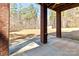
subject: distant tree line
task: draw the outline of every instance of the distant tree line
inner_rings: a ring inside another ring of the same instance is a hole
[[[62,25],[61,23],[62,27],[67,28],[75,27],[79,27],[79,7],[75,7],[77,8],[70,9],[62,12],[61,21],[62,19]],[[54,28],[56,27],[56,12],[51,10],[50,11],[50,15],[49,19],[53,29]]]
[[[34,8],[32,4],[28,7],[24,8],[23,8],[21,4],[19,6],[21,7],[17,7],[17,4],[11,4],[11,8],[9,9],[11,9],[10,14],[11,15],[10,18],[11,18],[10,23],[10,30],[13,31],[24,29],[25,29],[29,28],[30,30],[30,28],[33,29],[39,26],[36,25],[38,24],[37,21],[37,12],[35,8]],[[19,9],[18,10],[18,8],[19,8]]]
[[[40,28],[40,16],[37,15],[38,12],[37,11],[31,3],[28,7],[23,7],[20,3],[18,8],[17,5],[18,4],[13,3],[12,5],[11,3],[10,10],[10,31],[13,31],[25,29],[33,29]],[[78,7],[68,10],[62,12],[62,18],[61,16],[62,20],[62,27],[67,28],[75,27],[79,27],[79,7]],[[52,10],[49,10],[49,16],[48,14],[49,18],[48,16],[49,23],[48,21],[49,25],[47,26],[52,26],[52,28],[55,28],[56,26],[56,12]]]

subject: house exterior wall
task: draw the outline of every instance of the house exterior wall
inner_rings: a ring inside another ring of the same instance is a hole
[[[8,39],[8,35],[9,23],[9,4],[7,3],[0,3],[0,55],[3,56],[8,55],[8,44],[9,40]]]

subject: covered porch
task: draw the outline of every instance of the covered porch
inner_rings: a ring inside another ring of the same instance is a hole
[[[74,42],[74,41],[70,39],[68,41],[68,38],[62,38],[62,34],[60,33],[62,33],[61,28],[61,12],[75,7],[79,6],[79,3],[57,3],[59,4],[53,3],[39,3],[41,7],[41,14],[40,19],[41,17],[40,22],[41,24],[40,25],[41,29],[40,27],[40,39],[39,36],[34,38],[29,43],[28,40],[26,44],[26,40],[23,44],[18,45],[14,48],[14,52],[13,50],[11,55],[22,55],[25,56],[23,55],[28,56],[51,56],[56,55],[54,56],[59,55],[79,55],[79,42],[77,41]],[[55,10],[56,12],[56,37],[54,37],[50,35],[48,35],[47,30],[47,8],[52,9],[50,10]],[[37,47],[33,49],[26,51],[25,50],[27,44],[33,42],[35,43]],[[3,54],[1,55],[9,55],[10,51],[9,50],[9,45],[8,44],[9,40],[7,40],[6,44],[4,43],[2,43],[5,47],[6,48],[5,51],[8,51]],[[9,5],[5,5],[8,7],[6,8],[9,8]],[[8,9],[6,10],[10,11]],[[9,18],[8,15],[7,18]],[[1,52],[3,52],[2,50]],[[23,48],[25,49],[22,49]]]
[[[75,42],[71,39],[66,38],[62,38],[62,34],[60,33],[62,33],[61,28],[61,12],[75,7],[79,6],[79,4],[67,4],[69,3],[61,4],[63,3],[58,4],[50,3],[52,4],[48,3],[41,4],[40,2],[41,8],[41,18],[40,16],[41,20],[40,19],[41,26],[39,27],[41,27],[40,31],[41,35],[40,33],[40,38],[38,37],[32,38],[34,39],[29,42],[32,43],[32,42],[37,45],[35,48],[32,48],[28,50],[25,48],[29,45],[25,43],[22,44],[25,44],[22,48],[17,50],[15,53],[11,54],[12,55],[20,55],[35,56],[46,56],[61,55],[79,55],[78,49],[79,51],[78,41],[75,41]],[[47,8],[49,8],[56,11],[56,37],[55,37],[52,35],[48,35],[47,30]],[[16,47],[15,49],[17,49]]]
[[[48,38],[48,43],[46,44],[42,44],[40,41],[40,40],[39,36],[32,39],[33,40],[27,40],[29,41],[22,42],[22,44],[17,45],[10,48],[14,48],[12,50],[8,50],[10,51],[10,55],[13,56],[79,56],[79,41],[74,40],[66,38],[57,38],[53,36],[49,35]]]
[[[58,38],[62,38],[62,34],[60,33],[62,33],[61,28],[61,12],[62,12],[69,9],[74,8],[79,6],[79,4],[75,3],[56,3],[58,4],[54,3],[43,3],[45,4],[40,4],[41,6],[41,30],[40,28],[41,32],[40,31],[41,35],[41,42],[45,44],[46,42],[47,44],[47,34],[48,36],[47,31],[47,8],[52,9],[50,10],[55,10],[56,12],[56,37]]]

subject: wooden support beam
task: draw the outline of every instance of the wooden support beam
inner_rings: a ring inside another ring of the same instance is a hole
[[[52,7],[53,10],[57,4],[54,4]]]
[[[41,4],[41,22],[40,20],[41,28],[41,32],[40,30],[41,37],[41,41],[43,44],[47,43],[47,6],[45,4]]]
[[[55,4],[56,3],[50,3],[46,6],[49,8]]]
[[[56,11],[56,37],[61,38],[61,11]]]

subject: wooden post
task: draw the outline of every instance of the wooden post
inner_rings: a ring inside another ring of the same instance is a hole
[[[47,8],[45,4],[43,4],[45,3],[41,4],[41,22],[40,20],[41,28],[41,32],[40,30],[41,37],[41,41],[43,44],[47,43]]]
[[[61,11],[56,11],[56,37],[61,38]]]
[[[9,17],[10,19],[9,14],[9,9],[10,11],[9,6],[9,4],[7,3],[0,3],[0,55],[3,56],[9,55],[9,50],[8,52],[9,48],[8,50],[9,46],[9,41],[8,37],[9,39],[8,35],[9,31],[8,32],[9,28],[9,25],[8,27],[9,23]]]

